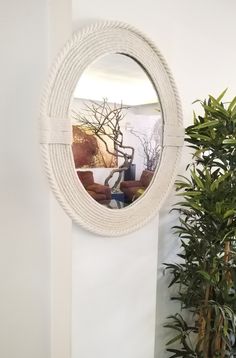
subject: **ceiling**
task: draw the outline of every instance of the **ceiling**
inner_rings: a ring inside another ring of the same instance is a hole
[[[105,98],[110,102],[122,103],[128,105],[141,105],[151,103],[158,103],[158,98],[156,92],[149,78],[143,68],[138,63],[128,56],[120,54],[109,54],[97,60],[87,67],[80,79],[74,93],[74,97],[79,98],[84,98],[94,100],[101,100]]]

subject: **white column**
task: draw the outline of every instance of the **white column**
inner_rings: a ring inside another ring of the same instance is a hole
[[[71,358],[71,219],[65,213],[51,193],[50,200],[50,218],[51,240],[51,358]],[[48,5],[48,25],[49,35],[48,39],[49,67],[64,44],[71,34],[71,0],[49,0]]]

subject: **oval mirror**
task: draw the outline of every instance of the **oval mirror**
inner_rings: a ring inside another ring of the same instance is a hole
[[[121,209],[140,199],[150,184],[160,161],[162,145],[162,117],[161,106],[155,89],[150,79],[141,66],[130,57],[120,54],[109,54],[97,60],[88,66],[78,81],[73,97],[73,103],[71,108],[73,139],[72,147],[76,171],[79,179],[89,195],[97,202],[111,209]]]
[[[65,45],[53,64],[45,91],[42,97],[41,112],[41,147],[46,171],[51,187],[59,202],[74,222],[95,233],[107,236],[119,236],[138,229],[155,216],[173,184],[183,143],[184,133],[180,103],[173,78],[165,61],[156,46],[141,33],[126,24],[114,22],[102,22],[90,26],[75,33]],[[145,152],[146,145],[150,146],[148,154],[154,152],[153,160],[147,160]],[[128,182],[138,181],[138,189],[131,189]],[[108,198],[104,196],[104,192],[95,191],[97,185],[103,187]],[[110,210],[120,208],[123,210]]]

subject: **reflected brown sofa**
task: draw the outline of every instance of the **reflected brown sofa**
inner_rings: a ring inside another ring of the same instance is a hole
[[[125,201],[127,202],[131,202],[138,198],[141,195],[137,193],[139,189],[140,189],[145,191],[146,189],[149,185],[153,177],[154,171],[144,170],[141,175],[140,180],[136,180],[124,181],[120,183],[120,189],[125,195]]]
[[[111,189],[107,186],[97,183],[94,182],[93,172],[91,171],[77,171],[77,174],[82,184],[86,190],[93,198],[95,200],[101,203],[106,201],[111,200]]]

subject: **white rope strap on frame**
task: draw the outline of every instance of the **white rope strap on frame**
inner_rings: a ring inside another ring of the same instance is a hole
[[[64,119],[60,118],[55,118],[45,117],[41,120],[40,127],[40,143],[43,144],[72,144],[72,130],[69,119],[68,118]]]
[[[163,146],[166,147],[182,147],[184,143],[184,139],[185,131],[184,127],[172,125],[164,125],[164,135]]]

